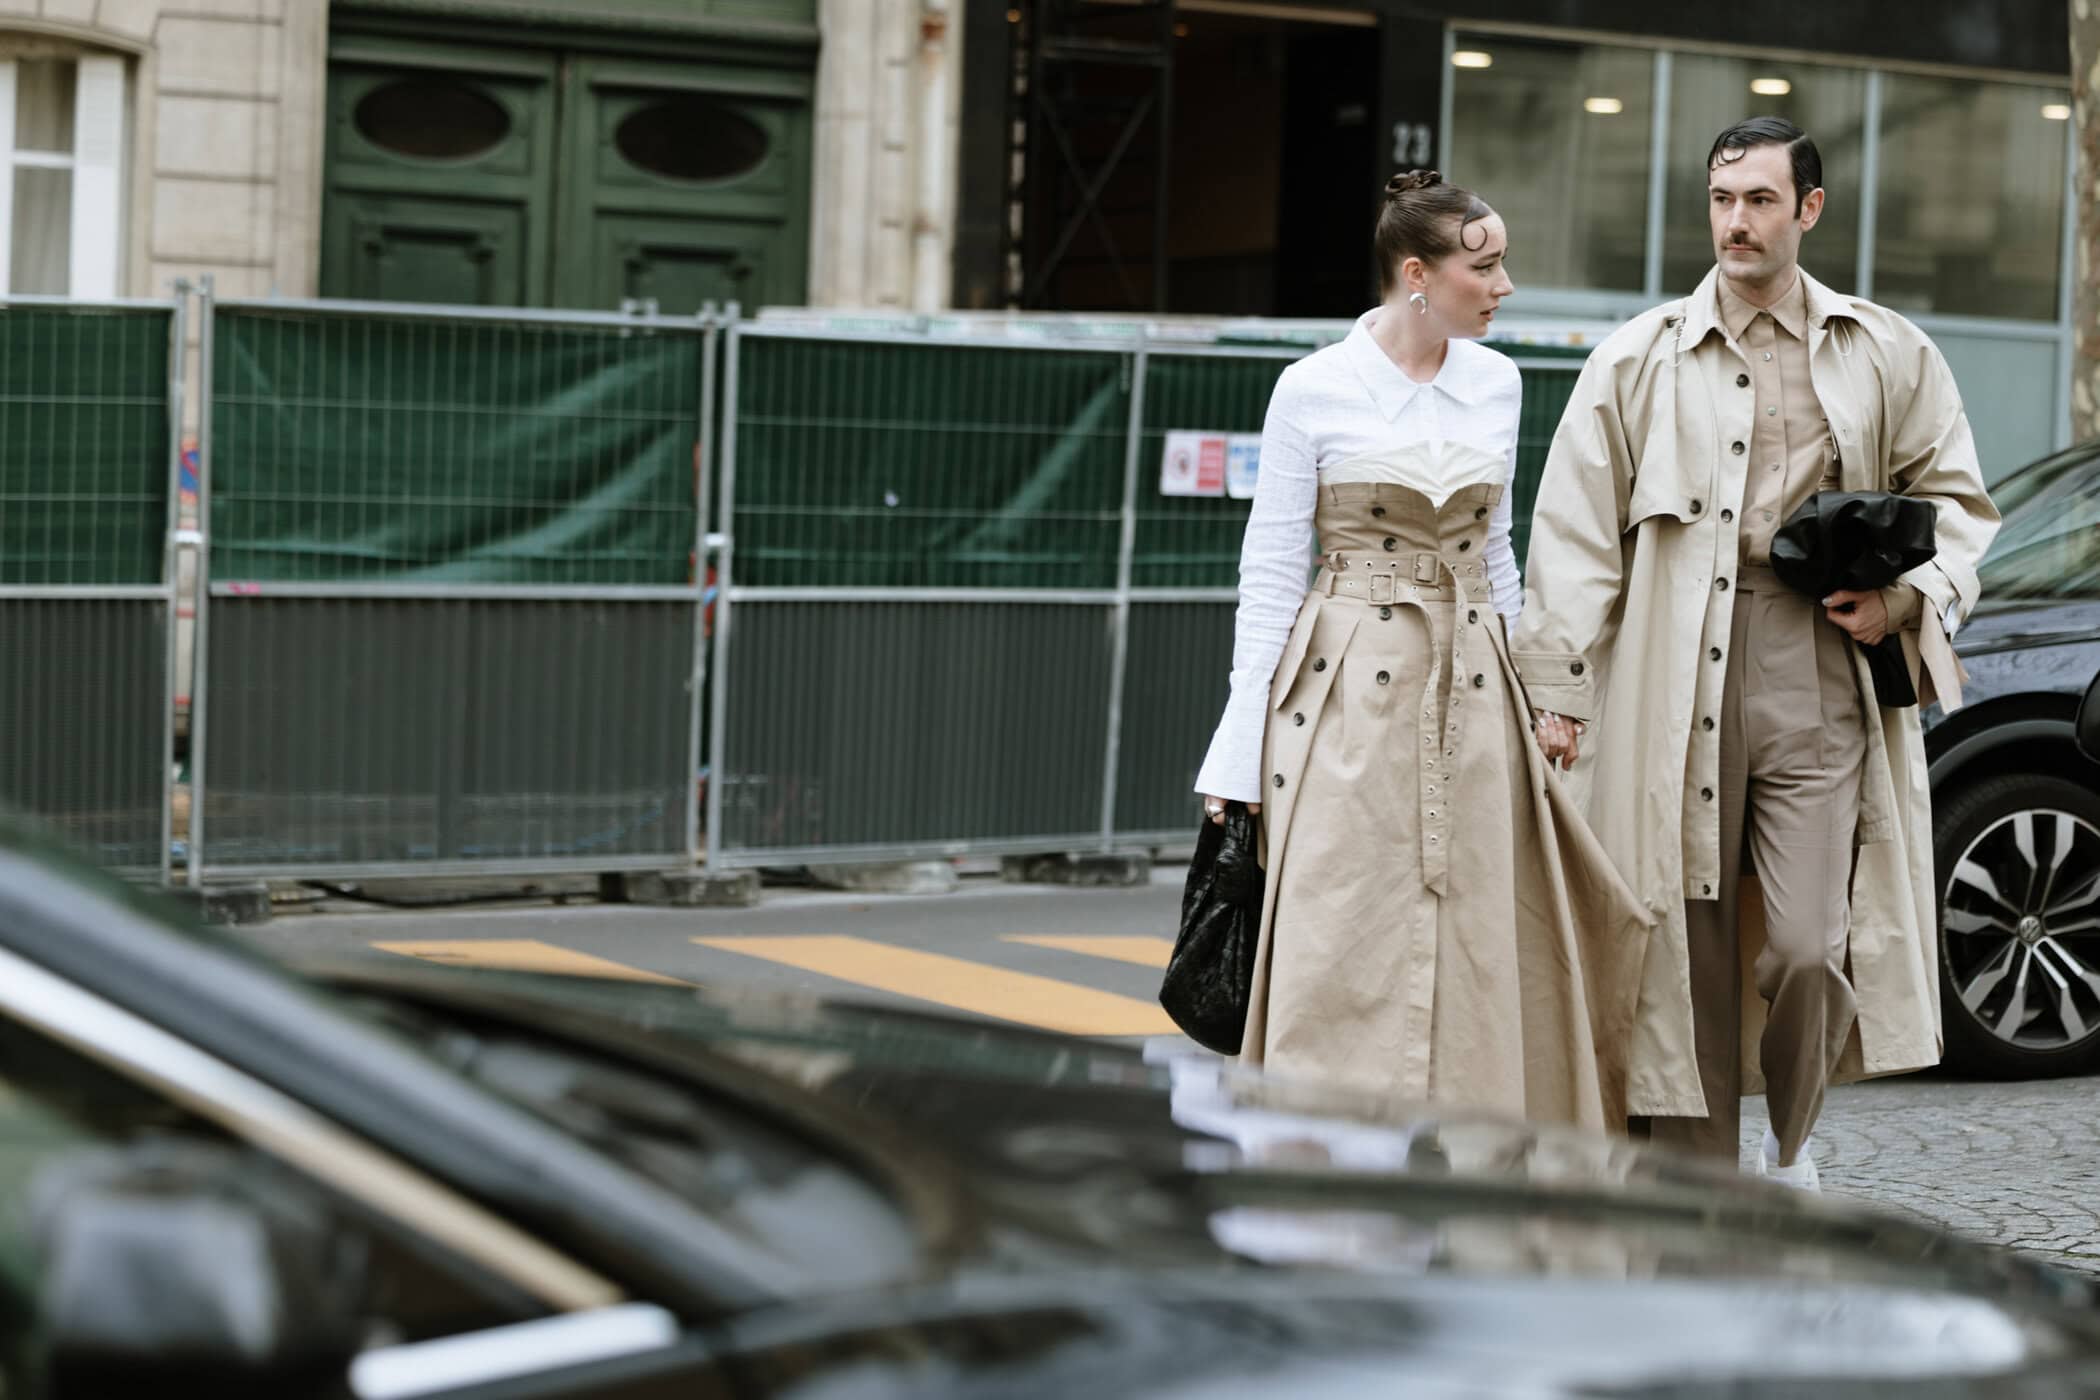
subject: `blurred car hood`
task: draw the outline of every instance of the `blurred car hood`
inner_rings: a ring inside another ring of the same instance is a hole
[[[652,986],[483,970],[301,963],[349,988],[548,1030],[683,1068],[696,1079],[829,1132],[836,1152],[860,1158],[948,1223],[943,1266],[957,1276],[1109,1269],[1165,1274],[1237,1264],[1379,1276],[1725,1281],[1735,1288],[1839,1283],[1902,1290],[1948,1290],[2048,1307],[2092,1307],[2087,1283],[1909,1220],[1812,1197],[1619,1140],[1422,1107],[1393,1097],[1271,1079],[1175,1041],[1140,1049],[912,1012],[727,990]]]

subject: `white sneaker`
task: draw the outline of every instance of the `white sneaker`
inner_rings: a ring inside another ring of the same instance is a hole
[[[1789,1166],[1777,1165],[1782,1150],[1775,1135],[1767,1128],[1762,1149],[1756,1157],[1756,1174],[1786,1186],[1811,1193],[1820,1194],[1819,1174],[1811,1154],[1812,1138],[1804,1143],[1795,1163]]]

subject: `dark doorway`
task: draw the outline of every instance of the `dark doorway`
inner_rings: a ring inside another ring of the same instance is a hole
[[[1274,314],[1286,317],[1354,317],[1377,299],[1370,238],[1381,201],[1379,184],[1385,166],[1376,144],[1380,47],[1376,29],[1302,27],[1288,39],[1282,124],[1285,159],[1280,173]]]

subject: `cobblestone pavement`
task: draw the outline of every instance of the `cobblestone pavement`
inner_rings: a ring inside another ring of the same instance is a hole
[[[2100,1077],[1998,1084],[1934,1075],[1893,1078],[1832,1089],[1812,1146],[1824,1191],[1910,1212],[1976,1239],[2007,1246],[2062,1267],[2100,1275]],[[1767,1127],[1763,1099],[1745,1101],[1743,1161],[1749,1163]]]

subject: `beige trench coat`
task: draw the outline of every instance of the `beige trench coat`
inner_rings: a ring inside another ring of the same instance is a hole
[[[1703,1116],[1707,1111],[1695,1062],[1684,901],[1720,897],[1718,813],[1687,795],[1717,784],[1718,734],[1698,722],[1719,712],[1734,599],[1716,580],[1734,571],[1754,409],[1745,360],[1717,322],[1716,269],[1689,298],[1653,309],[1618,330],[1589,357],[1552,444],[1533,520],[1523,611],[1510,648],[1534,704],[1590,722],[1570,786],[1622,874],[1658,919],[1645,960],[1628,1091],[1634,1115]],[[1948,634],[1978,601],[1976,566],[1997,529],[1955,383],[1937,347],[1905,318],[1869,302],[1833,293],[1806,276],[1811,379],[1838,449],[1844,490],[1894,490],[1936,503],[1938,557],[1904,577],[1924,594],[1919,649],[1928,670],[1920,695],[1958,704]],[[1929,798],[1918,708],[1871,707],[1854,883],[1849,957],[1860,1009],[1854,1035],[1836,1072],[1839,1081],[1928,1067],[1940,1059],[1937,941]],[[1754,1046],[1764,1008],[1747,976],[1743,1036]],[[1753,1052],[1744,1056],[1746,1093],[1761,1090]],[[1745,920],[1744,944],[1761,939],[1761,920]],[[1872,694],[1864,661],[1854,654],[1862,692]]]

